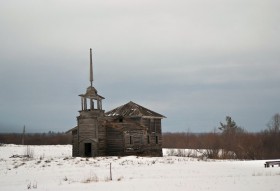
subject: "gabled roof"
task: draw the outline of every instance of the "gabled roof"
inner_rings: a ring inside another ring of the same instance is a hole
[[[130,102],[105,113],[106,116],[115,116],[132,117],[142,117],[159,118],[166,118],[166,117],[160,114],[150,110],[146,108],[131,101]]]

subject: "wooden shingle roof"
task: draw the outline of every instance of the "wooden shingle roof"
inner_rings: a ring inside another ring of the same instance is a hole
[[[159,118],[166,118],[166,117],[160,114],[146,108],[131,101],[130,102],[124,105],[118,107],[112,110],[105,113],[105,115],[110,117],[111,116],[115,116],[132,117],[142,117]]]

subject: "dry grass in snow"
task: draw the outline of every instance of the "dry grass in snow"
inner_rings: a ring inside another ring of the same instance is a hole
[[[0,147],[0,190],[10,190],[14,191],[23,190],[42,190],[46,191],[61,190],[69,191],[73,190],[142,190],[174,190],[178,191],[183,190],[228,190],[226,191],[235,190],[252,190],[256,191],[261,190],[279,190],[280,186],[280,167],[268,168],[264,168],[264,161],[240,161],[202,160],[198,158],[185,157],[165,156],[160,158],[148,157],[138,157],[134,156],[122,157],[71,158],[71,145],[61,146],[62,145],[51,146],[29,146],[29,151],[33,156],[28,158],[26,157],[21,158],[16,155],[25,155],[27,146],[11,145],[4,145]],[[110,179],[110,162],[112,166],[112,182]],[[164,150],[164,153],[170,153],[170,150]],[[16,158],[9,158],[14,155]]]

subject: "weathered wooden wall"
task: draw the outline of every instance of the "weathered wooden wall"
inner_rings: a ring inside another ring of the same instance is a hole
[[[78,133],[77,129],[76,129],[72,131],[72,156],[75,157],[79,156],[79,150],[78,137]]]
[[[98,156],[106,156],[107,143],[106,140],[107,135],[106,134],[106,129],[105,125],[103,125],[101,120],[98,120]]]
[[[106,153],[106,132],[105,128],[102,124],[101,122],[103,118],[104,114],[104,110],[88,110],[84,111],[80,111],[80,116],[77,117],[78,122],[77,135],[78,138],[74,140],[73,145],[73,152],[77,156],[84,156],[85,152],[85,143],[91,143],[91,145],[92,151],[91,149],[92,156],[104,156]],[[74,149],[74,144],[75,146],[75,152]]]
[[[162,132],[161,123],[161,119],[155,118],[142,118],[140,123],[148,128],[147,133],[147,135],[145,139],[146,144],[145,147],[145,153],[148,155],[162,156]],[[148,140],[149,138],[149,142]]]
[[[123,135],[122,128],[116,127],[114,127],[109,125],[107,126],[106,127],[106,136],[107,134],[106,141],[107,145],[106,154],[109,156],[122,156],[124,151]]]
[[[162,142],[161,127],[161,123],[160,119],[155,119],[151,124],[150,119],[130,118],[122,118],[121,120],[117,119],[111,121],[109,125],[108,123],[106,127],[107,137],[107,155],[131,155],[162,156]]]
[[[77,134],[73,135],[73,156],[84,156],[85,151],[84,146],[85,143],[91,143],[92,147],[92,152],[93,156],[119,156],[132,155],[155,156],[162,156],[162,140],[161,123],[161,119],[155,118],[140,118],[142,117],[134,118],[121,118],[107,117],[100,115],[96,116],[96,111],[92,112],[90,111],[83,111],[79,117],[77,117],[78,123]]]

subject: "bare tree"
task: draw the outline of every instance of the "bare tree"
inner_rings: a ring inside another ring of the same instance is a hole
[[[280,114],[278,113],[276,113],[271,119],[267,125],[269,131],[272,132],[276,133],[279,132],[280,128]]]

